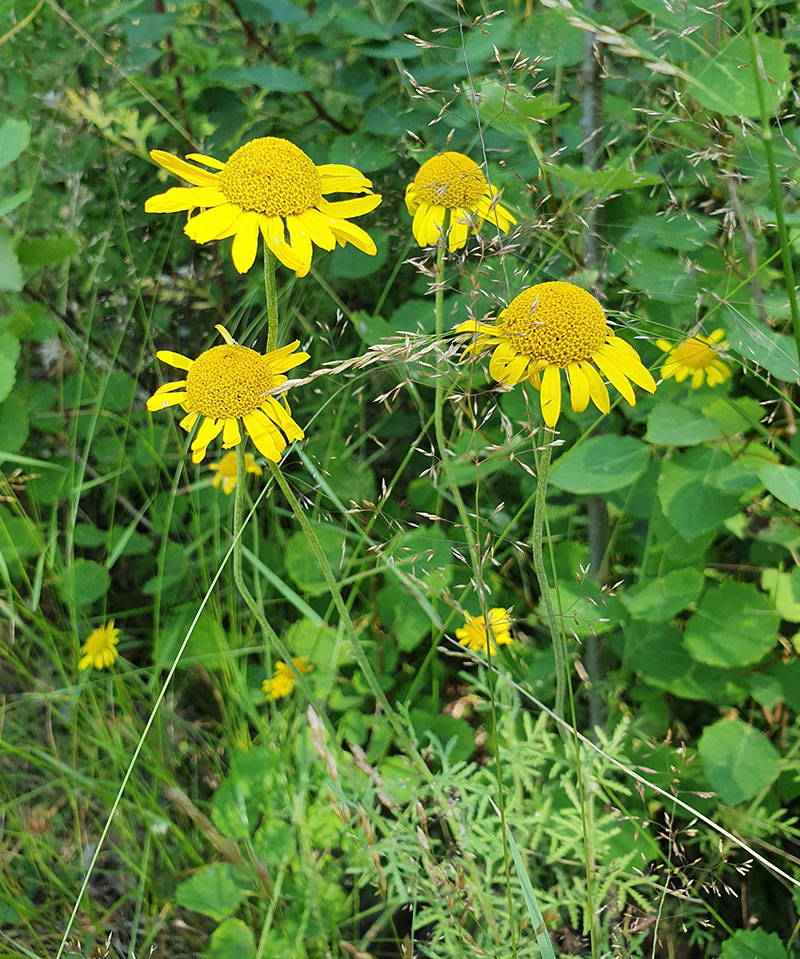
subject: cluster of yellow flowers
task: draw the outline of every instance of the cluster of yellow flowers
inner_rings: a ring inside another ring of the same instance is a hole
[[[366,254],[376,254],[376,245],[364,229],[349,221],[374,210],[382,201],[370,180],[354,167],[341,164],[316,165],[297,145],[279,137],[262,137],[244,144],[224,162],[196,152],[183,159],[160,150],[150,151],[154,161],[192,186],[174,187],[147,200],[144,210],[151,213],[186,212],[185,234],[199,245],[233,237],[231,256],[237,272],[246,273],[255,263],[260,237],[277,260],[301,278],[310,271],[314,246],[329,251],[349,243]],[[562,371],[566,377],[573,412],[583,412],[590,402],[605,415],[612,403],[603,376],[631,406],[637,401],[631,383],[652,394],[657,384],[634,348],[611,329],[600,304],[590,293],[568,282],[539,283],[520,292],[497,317],[463,322],[455,332],[478,334],[463,353],[470,357],[491,346],[490,376],[503,387],[527,381],[538,391],[544,425],[556,427],[562,407]],[[185,378],[162,384],[146,403],[151,412],[178,405],[186,412],[179,425],[188,432],[198,427],[191,446],[193,462],[202,462],[211,443],[221,435],[223,450],[237,447],[246,432],[261,455],[277,464],[289,442],[305,437],[281,389],[289,371],[309,359],[297,340],[263,354],[235,342],[224,327],[216,326],[225,343],[206,350],[195,359],[164,349],[156,357],[186,373]],[[498,232],[506,232],[517,222],[479,166],[467,156],[449,150],[424,162],[404,194],[415,240],[423,247],[442,244],[455,253],[488,221]],[[692,378],[692,388],[720,383],[731,374],[719,355],[726,346],[721,329],[707,337],[689,337],[675,347],[660,339],[657,345],[668,353],[661,377]],[[510,638],[506,611],[493,608],[486,623],[471,616],[459,634],[462,644],[493,653]],[[81,665],[109,666],[116,657],[114,622],[87,639]],[[228,453],[215,466],[214,484],[229,494],[237,485],[236,455]],[[277,673],[266,693],[277,699],[289,677]],[[250,453],[246,472],[262,473]],[[354,198],[331,201],[327,196],[354,193]],[[100,649],[99,634],[109,636]]]

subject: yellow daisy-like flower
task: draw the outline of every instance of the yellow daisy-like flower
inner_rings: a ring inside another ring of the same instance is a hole
[[[493,608],[488,611],[486,620],[481,616],[467,616],[465,626],[456,630],[456,635],[460,645],[465,646],[475,652],[487,652],[492,656],[497,654],[499,645],[507,645],[512,643],[512,638],[510,632],[511,621],[506,610],[502,608]]]
[[[653,377],[643,365],[637,352],[609,328],[601,305],[590,293],[570,283],[558,281],[534,285],[520,293],[492,324],[471,320],[461,324],[455,332],[478,332],[478,338],[465,350],[465,355],[495,345],[489,368],[491,376],[502,385],[512,385],[527,379],[540,393],[540,403],[544,421],[548,427],[555,427],[561,412],[561,370],[567,374],[573,412],[584,412],[590,399],[604,415],[610,412],[610,397],[598,369],[630,405],[635,405],[636,398],[630,381],[652,394],[657,389]]]
[[[729,367],[720,357],[720,353],[727,349],[728,345],[724,340],[725,332],[721,329],[716,329],[707,337],[700,334],[686,339],[676,345],[662,339],[657,340],[657,346],[663,351],[669,354],[661,368],[661,376],[665,380],[673,376],[679,384],[691,375],[691,387],[696,390],[706,379],[710,388],[720,384],[732,376]]]
[[[223,449],[228,449],[240,444],[242,426],[262,455],[277,463],[288,442],[305,437],[303,431],[292,418],[290,408],[284,396],[279,399],[266,393],[288,381],[284,373],[309,359],[307,352],[296,352],[299,340],[264,355],[235,343],[226,329],[216,325],[226,344],[207,349],[195,361],[172,351],[157,351],[157,358],[188,373],[184,380],[165,383],[147,400],[147,407],[151,412],[179,404],[188,413],[179,424],[188,433],[201,418],[201,424],[191,446],[193,462],[198,463],[204,458],[208,446],[221,432]]]
[[[216,472],[212,485],[216,488],[222,486],[224,495],[230,495],[236,487],[238,474],[237,457],[236,452],[229,452],[222,457],[220,461],[209,465],[209,469]],[[248,452],[245,456],[245,472],[261,476],[263,472],[262,468],[256,463],[252,454]]]
[[[448,247],[451,252],[464,247],[469,233],[477,233],[485,220],[506,232],[517,221],[510,212],[497,201],[498,191],[494,186],[490,186],[478,165],[468,157],[458,152],[445,152],[430,159],[422,164],[413,182],[407,186],[405,200],[409,214],[413,216],[412,230],[415,239],[422,247],[438,243],[439,235],[447,235]]]
[[[232,259],[238,273],[246,273],[255,261],[260,231],[269,250],[300,278],[308,273],[312,258],[312,243],[326,251],[350,243],[363,252],[374,255],[377,251],[373,240],[363,229],[347,220],[375,210],[382,198],[372,192],[372,182],[354,167],[340,164],[316,165],[298,146],[277,136],[253,139],[236,150],[225,163],[203,154],[190,154],[185,158],[211,167],[214,173],[160,150],[149,151],[154,162],[193,185],[189,188],[176,187],[146,200],[146,213],[189,212],[184,233],[199,244],[233,236]],[[340,193],[366,194],[360,197],[332,202],[325,195]]]
[[[94,630],[89,636],[81,648],[83,655],[78,664],[80,671],[84,670],[91,666],[96,669],[111,668],[118,656],[117,644],[120,631],[114,627],[114,620],[110,620],[102,627]]]
[[[293,691],[296,681],[296,677],[290,666],[281,661],[276,661],[273,678],[264,680],[262,684],[262,689],[268,700],[276,700],[289,695]],[[292,662],[299,673],[303,675],[310,672],[313,668],[304,657],[292,658]]]

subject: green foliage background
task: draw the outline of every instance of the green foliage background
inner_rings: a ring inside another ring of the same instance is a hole
[[[4,117],[0,130],[0,577],[2,668],[0,672],[0,956],[120,955],[293,956],[671,956],[775,959],[798,954],[798,713],[800,709],[800,443],[796,434],[798,359],[763,134],[770,133],[790,261],[798,253],[796,91],[800,21],[796,2],[759,4],[753,16],[764,72],[764,126],[743,6],[624,0],[592,14],[564,2],[515,4],[504,10],[432,2],[243,0],[65,5],[10,0],[0,7]],[[147,414],[144,401],[160,381],[156,348],[195,355],[215,342],[218,322],[246,344],[265,321],[261,270],[235,274],[226,242],[197,247],[181,234],[181,216],[143,214],[144,199],[175,183],[147,159],[150,148],[228,156],[243,141],[265,135],[288,137],[319,163],[351,163],[371,177],[384,203],[362,222],[379,252],[317,251],[308,278],[279,271],[283,342],[298,336],[314,370],[331,371],[292,392],[293,415],[307,432],[281,467],[313,522],[383,689],[426,759],[427,776],[393,735],[356,663],[320,569],[283,499],[266,479],[250,486],[257,512],[244,531],[247,578],[286,646],[315,664],[306,681],[334,734],[306,715],[302,694],[267,705],[260,688],[276,659],[221,567],[229,551],[232,499],[211,488],[212,472],[192,466],[174,416]],[[460,364],[456,341],[435,342],[430,253],[414,246],[402,195],[421,162],[447,147],[484,160],[519,226],[499,243],[487,235],[447,261],[446,328],[498,309],[525,286],[553,278],[602,288],[606,312],[656,375],[664,358],[654,341],[725,328],[733,379],[714,389],[670,381],[601,417],[563,411],[548,498],[546,554],[571,657],[576,726],[589,740],[566,742],[542,705],[553,704],[554,659],[529,554],[540,443],[534,391],[495,389],[481,364]],[[480,581],[486,605],[513,608],[515,643],[486,670],[451,641],[464,616],[481,612]],[[586,166],[579,91],[584,42],[600,30],[603,104],[600,154]],[[452,477],[473,518],[485,561],[477,576],[431,426],[435,389],[444,390]],[[110,672],[78,673],[81,642],[109,618],[121,629],[120,659]],[[133,769],[83,895],[78,894],[126,772]],[[601,268],[586,265],[585,234],[599,209]],[[159,711],[152,708],[190,628],[192,632]]]

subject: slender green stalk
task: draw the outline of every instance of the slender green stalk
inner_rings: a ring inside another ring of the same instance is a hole
[[[555,611],[548,581],[544,566],[542,547],[543,541],[542,531],[544,518],[547,481],[551,457],[551,445],[544,446],[539,458],[537,474],[537,485],[532,534],[532,555],[534,568],[542,600],[544,604],[547,624],[550,631],[554,654],[556,683],[555,712],[558,717],[563,719],[565,715],[566,683],[566,662],[561,633]]]
[[[255,600],[244,582],[242,563],[244,508],[246,476],[244,440],[236,446],[237,464],[237,481],[235,492],[233,526],[233,573],[235,586],[250,611],[258,623],[270,645],[292,671],[297,684],[306,699],[314,708],[326,726],[329,735],[336,736],[327,716],[314,706],[314,697],[304,677],[295,667],[291,653],[270,624],[261,605]]]
[[[267,353],[277,349],[278,330],[279,320],[276,277],[276,258],[264,243],[264,281],[268,323],[267,346]]]
[[[785,285],[790,307],[794,339],[800,356],[800,318],[795,289],[795,280],[789,239],[784,218],[778,177],[773,147],[773,136],[764,92],[762,72],[766,77],[766,71],[759,51],[757,37],[753,26],[751,5],[750,0],[742,0],[742,6],[753,67],[753,73],[759,106],[761,126],[761,132],[768,169],[772,202],[775,213],[781,251]]]
[[[354,655],[368,685],[376,700],[380,705],[399,740],[426,778],[430,778],[430,772],[423,759],[384,693],[372,666],[363,648],[331,567],[313,528],[293,492],[289,484],[277,465],[269,463],[273,477],[280,487],[296,518],[319,565],[329,591],[341,620],[349,637]]]

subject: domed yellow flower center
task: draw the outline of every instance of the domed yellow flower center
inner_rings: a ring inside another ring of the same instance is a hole
[[[671,360],[691,369],[705,369],[718,359],[718,355],[715,349],[694,336],[673,348]]]
[[[562,367],[591,358],[593,354],[607,339],[609,331],[602,306],[590,293],[569,283],[558,281],[534,285],[519,294],[498,317],[499,328],[519,353]]]
[[[469,208],[486,194],[488,185],[483,173],[475,162],[466,156],[457,152],[446,152],[425,162],[420,168],[414,180],[414,186],[420,198],[425,202],[451,208]]]
[[[253,139],[234,152],[219,175],[219,187],[231,203],[238,205],[244,210],[270,215],[284,216],[301,213],[317,205],[322,197],[321,178],[312,160],[301,150],[288,140],[272,137]]]
[[[193,363],[187,374],[186,389],[188,396],[187,408],[198,411],[205,416],[216,418],[240,418],[263,405],[266,392],[275,385],[274,376],[267,358],[253,350],[239,345],[220,345],[204,352]]]

